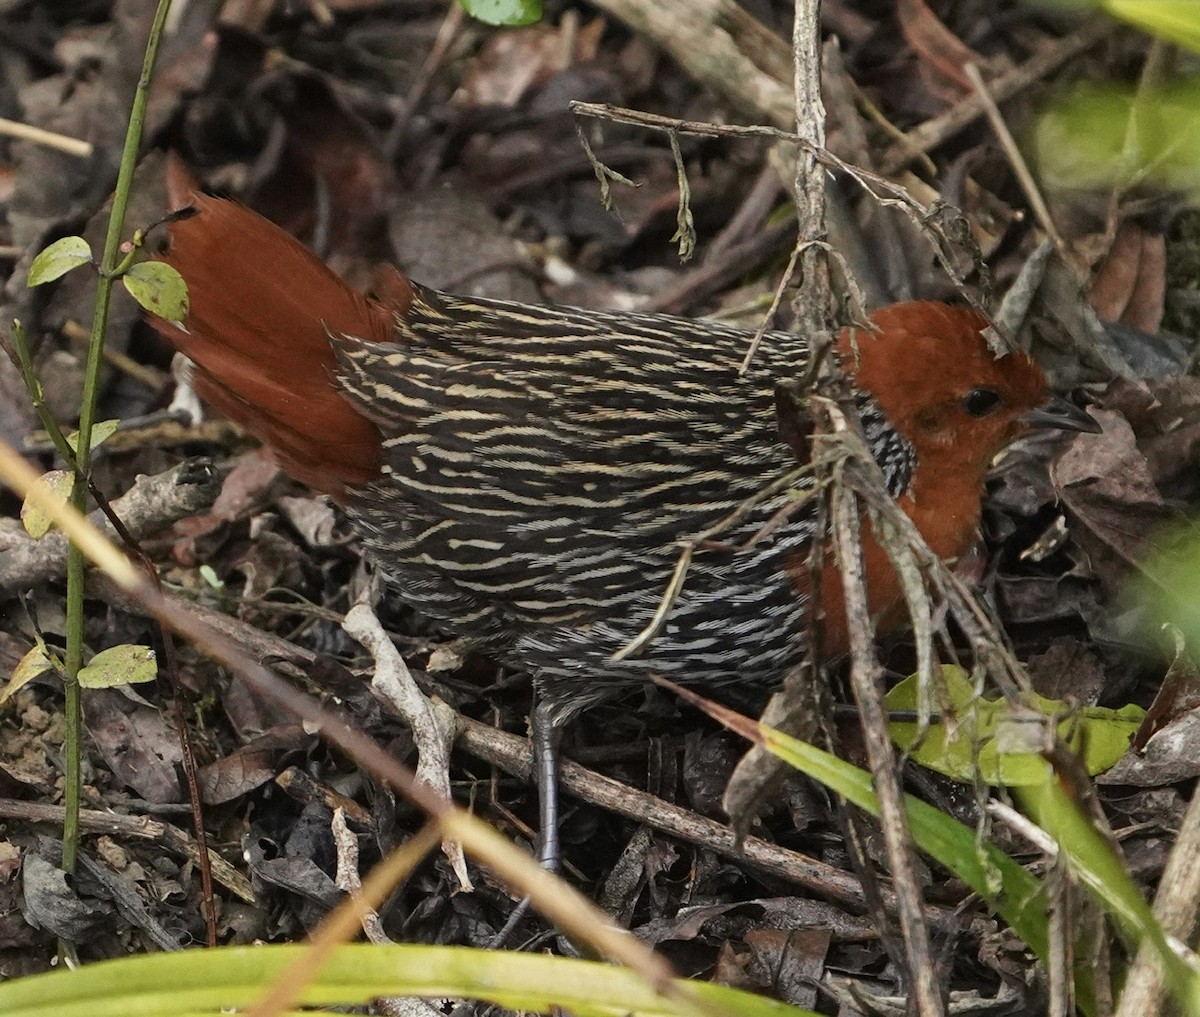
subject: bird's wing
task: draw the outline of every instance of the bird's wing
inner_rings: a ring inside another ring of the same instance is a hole
[[[798,337],[773,334],[760,367],[741,375],[737,370],[752,334],[716,324],[646,316],[532,308],[419,293],[393,345],[338,339],[339,379],[346,393],[384,432],[384,477],[351,500],[381,559],[433,565],[461,589],[526,605],[516,612],[531,619],[606,608],[664,583],[679,553],[675,543],[715,523],[798,463],[777,432],[772,374],[786,358],[801,373],[806,349]],[[784,493],[767,500],[727,536],[734,543],[756,531],[789,497]],[[525,603],[522,592],[536,590],[544,604]]]

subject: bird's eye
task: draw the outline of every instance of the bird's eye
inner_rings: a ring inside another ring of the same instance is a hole
[[[962,404],[967,414],[972,417],[979,418],[986,416],[998,407],[1001,401],[1000,395],[994,390],[986,388],[974,388],[962,399]]]

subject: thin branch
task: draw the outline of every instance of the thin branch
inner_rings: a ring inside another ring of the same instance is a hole
[[[0,135],[31,142],[63,152],[76,157],[87,158],[93,154],[94,146],[89,142],[48,130],[5,118],[0,118]]]

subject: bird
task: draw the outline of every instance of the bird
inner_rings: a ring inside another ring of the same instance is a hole
[[[814,351],[807,335],[768,330],[747,368],[742,363],[755,333],[710,320],[527,304],[444,294],[387,269],[372,297],[353,289],[291,235],[236,201],[175,187],[189,214],[174,218],[164,259],[186,281],[191,308],[182,323],[151,318],[156,329],[192,363],[197,394],[263,442],[285,472],[343,504],[366,550],[397,596],[450,636],[463,636],[532,677],[535,699],[530,721],[540,805],[539,855],[550,868],[558,865],[556,773],[560,733],[580,712],[641,686],[651,674],[711,690],[735,682],[773,687],[807,655],[810,611],[824,612],[824,653],[846,651],[845,612],[825,582],[820,606],[812,603],[806,562],[822,549],[812,507],[793,505],[794,491],[762,492],[806,462],[809,451],[782,437],[777,386],[807,377]],[[982,336],[989,323],[976,309],[933,301],[907,301],[876,309],[868,326],[842,329],[834,345],[851,385],[865,437],[889,490],[938,556],[953,559],[975,541],[986,474],[997,453],[1033,427],[1097,430],[1086,412],[1051,394],[1043,370],[1023,351],[997,357]],[[621,654],[658,612],[685,540],[733,515],[721,540],[698,546],[664,624],[637,654]],[[900,581],[865,526],[869,608],[884,617],[900,601]]]

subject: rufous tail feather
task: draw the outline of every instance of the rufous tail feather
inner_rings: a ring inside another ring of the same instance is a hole
[[[181,162],[173,161],[168,172],[168,189],[173,208],[192,206],[198,213],[171,224],[169,250],[162,258],[180,272],[189,289],[190,311],[182,325],[152,318],[154,326],[196,364],[195,383],[200,396],[269,446],[281,466],[295,478],[320,491],[342,498],[345,487],[364,484],[379,474],[380,436],[376,426],[353,408],[332,382],[336,364],[328,333],[335,332],[382,343],[393,337],[393,314],[405,311],[404,277],[389,280],[386,306],[355,291],[289,234],[236,203],[200,193]]]

